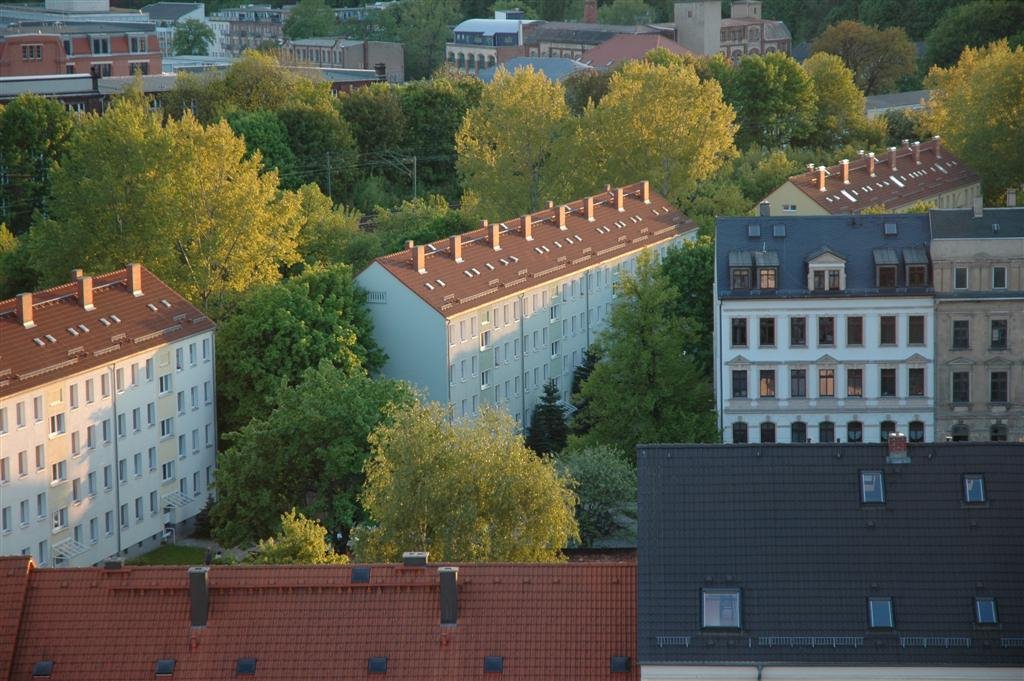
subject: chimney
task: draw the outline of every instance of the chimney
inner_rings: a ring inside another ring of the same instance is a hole
[[[500,241],[500,224],[491,224],[489,227],[489,240],[494,251],[498,251],[501,250]],[[481,220],[481,227],[487,228],[488,224],[486,220]]]
[[[84,274],[83,270],[79,268],[71,269],[71,281],[74,282],[81,278]]]
[[[770,216],[770,202],[766,201],[762,201],[759,205],[759,216],[766,217]]]
[[[403,552],[402,557],[404,567],[421,567],[427,565],[429,554],[428,552]]]
[[[458,621],[458,594],[457,589],[458,567],[442,567],[438,569],[440,584],[440,603],[441,625],[456,625]]]
[[[620,187],[615,190],[615,205],[616,209],[620,212],[625,212],[624,201],[624,190]]]
[[[588,24],[596,24],[598,21],[597,0],[584,0],[583,15],[583,23]]]
[[[415,257],[415,263],[418,274],[425,274],[427,270],[425,264],[425,245],[418,245],[414,247]]]
[[[88,276],[84,276],[77,280],[78,288],[78,297],[79,303],[85,311],[90,311],[95,309],[93,302],[93,294],[92,277]]]
[[[18,318],[21,320],[23,328],[28,329],[35,327],[33,316],[33,295],[30,291],[29,293],[22,293],[18,295]]]
[[[612,189],[612,188],[611,184],[606,184],[605,187],[604,191],[610,193]]]
[[[1016,207],[1016,187],[1011,187],[1006,190],[1006,207]]]
[[[982,218],[983,214],[983,198],[980,196],[973,198],[973,214],[974,218]]]
[[[462,251],[461,235],[457,234],[450,237],[450,249],[453,259],[457,263],[463,263]]]
[[[901,142],[902,146],[908,148],[909,150],[910,146],[910,140],[908,139],[902,139]]]
[[[876,157],[874,152],[868,152],[867,157],[867,166],[869,177],[873,178],[877,175],[875,173],[875,169]]]
[[[566,220],[568,211],[568,207],[565,205],[560,205],[558,208],[558,224],[559,230],[563,231],[567,231]]]
[[[818,179],[818,189],[823,192],[826,191],[826,167],[822,165],[817,167]]]
[[[641,197],[645,205],[649,205],[651,203],[650,196],[650,184],[648,180],[641,181]]]
[[[190,604],[190,622],[192,627],[204,627],[208,624],[209,604],[208,567],[203,566],[188,568]]]
[[[521,219],[522,229],[525,240],[529,241],[533,241],[532,226],[532,214],[525,214]]]
[[[920,156],[920,141],[914,141],[912,145],[913,155],[914,161],[916,165],[921,165]]]
[[[905,464],[911,462],[907,452],[907,436],[902,433],[890,433],[887,441],[888,447],[887,463],[894,464],[902,463]]]
[[[134,297],[139,297],[143,295],[142,285],[141,266],[139,263],[131,263],[128,265],[129,283],[131,292]]]
[[[808,175],[812,180],[813,181],[815,174],[816,166],[812,163],[808,163],[807,165]]]
[[[416,243],[412,240],[406,240],[405,243],[405,249],[409,249],[410,250],[414,248]]]
[[[890,173],[896,173],[897,169],[896,157],[897,147],[893,146],[888,149],[889,153],[889,157]]]
[[[840,163],[841,163],[841,167],[842,179],[844,185],[848,185],[850,183],[849,176],[849,159],[842,159]]]
[[[941,149],[941,140],[939,135],[933,136],[934,146],[934,151],[936,159],[942,158]]]
[[[863,158],[865,155],[865,150],[861,149],[859,150],[858,151],[858,156],[859,158]]]
[[[594,201],[593,196],[588,196],[585,200],[585,209],[586,219],[590,222],[595,221],[594,212]]]
[[[547,210],[548,209],[553,209],[554,207],[554,201],[549,199],[546,203]]]

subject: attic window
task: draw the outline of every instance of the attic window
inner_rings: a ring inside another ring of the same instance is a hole
[[[878,470],[871,470],[869,471],[861,471],[860,475],[861,481],[861,501],[866,504],[877,503],[884,503],[884,484],[882,471]]]
[[[631,669],[631,661],[629,656],[612,656],[610,659],[610,672],[617,673],[629,672]]]
[[[250,657],[246,658],[239,658],[236,663],[236,675],[255,675],[256,671],[256,658]]]
[[[382,674],[387,672],[388,658],[383,656],[381,657],[370,657],[368,661],[368,673],[380,673]]]
[[[975,607],[976,623],[980,625],[993,625],[998,624],[998,619],[995,599],[990,597],[977,597],[975,600]]]
[[[174,672],[176,661],[175,659],[160,659],[156,661],[155,672],[155,676],[171,676]]]
[[[776,238],[784,238],[786,235],[786,225],[784,224],[778,223],[773,225],[773,236]]]
[[[370,579],[371,569],[370,567],[356,567],[352,569],[351,578],[351,583],[369,583]]]
[[[977,504],[984,503],[986,500],[984,485],[984,477],[980,474],[968,474],[963,476],[964,494],[964,502],[970,504]]]
[[[760,229],[760,225],[755,223],[748,224],[747,232],[749,238],[760,238],[761,234]]]
[[[33,678],[49,678],[52,674],[54,663],[50,660],[45,660],[34,663],[36,664],[33,666],[32,675]]]
[[[897,267],[887,265],[877,267],[877,284],[878,288],[896,288],[897,272]]]
[[[876,629],[890,629],[894,627],[893,611],[891,598],[872,597],[868,599],[869,619],[869,627]]]
[[[484,671],[487,672],[499,673],[503,672],[503,666],[504,658],[500,656],[485,656],[484,661]]]
[[[702,589],[702,626],[706,628],[725,628],[740,629],[740,591],[737,587],[727,589]]]
[[[896,236],[898,233],[897,224],[894,222],[886,222],[883,227],[885,236]]]
[[[749,290],[751,287],[751,272],[750,268],[731,268],[732,286],[732,290]]]

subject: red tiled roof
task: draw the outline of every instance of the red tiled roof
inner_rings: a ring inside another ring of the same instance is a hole
[[[697,229],[697,225],[655,192],[649,192],[649,203],[642,199],[647,182],[623,187],[623,211],[619,211],[615,205],[617,189],[593,196],[594,218],[591,222],[585,215],[587,198],[563,205],[567,207],[564,231],[558,225],[560,206],[531,214],[533,240],[525,239],[522,218],[517,218],[469,232],[461,235],[462,263],[454,260],[448,238],[425,245],[425,272],[417,270],[415,248],[381,257],[375,261],[445,317],[477,307],[611,259],[643,249]],[[491,228],[498,228],[500,250],[492,249],[490,235]]]
[[[882,205],[891,210],[896,210],[956,189],[970,186],[981,181],[978,175],[942,146],[938,138],[919,144],[919,163],[915,163],[913,146],[904,145],[895,149],[896,171],[892,170],[891,151],[880,152],[875,160],[875,176],[871,177],[868,170],[869,160],[867,156],[849,161],[849,184],[843,184],[841,163],[826,168],[826,192],[819,189],[819,174],[817,169],[790,177],[789,181],[828,212],[833,214],[859,212],[869,207]]]
[[[661,47],[677,55],[693,54],[693,52],[664,36],[657,34],[619,34],[583,53],[579,61],[601,69],[613,67],[622,61],[642,59],[649,51]]]
[[[12,658],[14,654],[25,595],[28,584],[30,558],[20,557],[0,557],[0,681],[5,681],[9,678]]]
[[[372,565],[369,583],[353,583],[351,566],[212,566],[209,571],[210,617],[206,627],[191,628],[187,567],[32,569],[10,680],[29,681],[34,663],[47,659],[54,662],[52,680],[100,681],[153,678],[157,659],[175,659],[173,679],[204,681],[234,678],[238,658],[255,657],[257,679],[297,680],[399,678],[419,681],[499,678],[484,673],[484,656],[504,657],[503,679],[559,680],[639,679],[635,658],[635,565],[631,563],[577,563],[541,565],[475,564],[458,566],[458,620],[455,626],[440,626],[438,565],[419,567]],[[628,656],[632,662],[630,674],[609,672],[611,656]],[[387,676],[367,673],[369,657],[387,656]],[[0,593],[7,593],[7,583],[22,578],[0,571]]]
[[[79,283],[71,282],[32,294],[34,327],[25,329],[18,312],[19,302],[17,298],[0,301],[0,397],[48,383],[141,351],[145,349],[212,329],[214,325],[210,319],[145,268],[139,265],[142,295],[135,297],[130,289],[129,268],[92,277],[94,310],[87,311],[79,301]]]

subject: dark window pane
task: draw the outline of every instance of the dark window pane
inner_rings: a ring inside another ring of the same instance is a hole
[[[968,286],[968,271],[966,267],[954,267],[954,289],[966,289]]]
[[[825,421],[819,423],[819,442],[824,443],[835,443],[835,426],[833,422]]]
[[[803,443],[807,442],[807,423],[798,421],[791,424],[791,443]]]
[[[835,338],[834,317],[818,317],[818,346],[832,346],[835,342]]]
[[[790,397],[797,398],[806,397],[806,369],[792,369],[790,372],[791,383],[790,390]]]
[[[748,443],[747,424],[743,422],[735,422],[732,426],[732,443]]]
[[[732,370],[732,396],[735,398],[746,398],[748,394],[747,370]]]
[[[819,369],[819,397],[835,397],[835,369]]]
[[[732,346],[737,347],[745,347],[747,344],[747,320],[744,318],[732,318],[731,331]]]
[[[745,268],[734,268],[732,271],[732,288],[738,290],[745,290],[750,289],[750,270]]]
[[[863,369],[847,369],[847,396],[852,397],[863,397]]]
[[[790,346],[806,346],[806,318],[800,317],[790,318]]]
[[[909,385],[908,390],[910,396],[924,396],[925,392],[925,385],[924,387],[925,376],[923,368],[909,368]]]
[[[880,319],[880,343],[884,345],[892,345],[896,344],[896,316],[882,316]]]
[[[882,421],[880,425],[880,441],[883,443],[887,443],[890,435],[896,432],[896,424],[892,421]]]
[[[847,345],[863,345],[863,321],[862,317],[847,317]]]
[[[1008,430],[1006,424],[993,424],[990,429],[990,440],[996,442],[1005,442],[1008,438]]]
[[[916,315],[909,317],[908,326],[908,341],[910,344],[921,345],[925,343],[924,320],[924,316]]]
[[[957,424],[952,427],[951,432],[952,440],[956,442],[967,441],[969,440],[969,429],[967,425],[963,424]]]
[[[970,401],[970,376],[969,372],[953,372],[952,377],[952,402],[963,403]]]
[[[877,272],[878,288],[896,288],[896,267],[892,266],[877,267]]]
[[[909,441],[917,443],[924,442],[925,431],[924,423],[921,421],[911,421],[909,425]]]
[[[893,368],[884,368],[880,370],[880,395],[883,397],[894,397],[896,394],[896,370]]]
[[[1004,319],[991,320],[991,331],[990,335],[991,341],[991,348],[1002,350],[1007,348],[1008,324],[1008,320]]]
[[[927,266],[921,265],[916,265],[908,267],[908,287],[925,287],[928,285]]]
[[[969,320],[954,320],[952,324],[952,349],[958,350],[963,349],[969,349],[970,325]]]
[[[1008,401],[1008,372],[1004,371],[993,371],[990,376],[990,402],[997,403],[1004,403]]]
[[[759,346],[775,346],[775,318],[760,318],[759,323]]]
[[[847,442],[858,443],[863,441],[863,424],[858,421],[852,421],[847,424]]]
[[[770,422],[763,422],[760,427],[760,441],[763,443],[774,443],[776,440],[776,428],[774,423]]]
[[[998,266],[993,268],[992,289],[1005,289],[1007,286],[1006,279],[1007,267]]]
[[[840,274],[839,270],[828,270],[828,285],[830,290],[840,290]]]
[[[813,272],[813,282],[814,290],[818,291],[825,290],[825,272],[821,270],[817,270]]]

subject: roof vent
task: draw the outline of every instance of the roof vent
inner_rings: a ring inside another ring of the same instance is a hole
[[[484,661],[484,671],[487,672],[499,673],[503,672],[503,657],[499,656],[485,656]]]
[[[748,233],[748,237],[753,238],[760,238],[760,225],[755,223],[749,223],[747,229]]]
[[[362,567],[353,567],[351,574],[351,583],[370,583],[371,568],[367,566]]]
[[[239,658],[236,663],[236,675],[255,675],[256,671],[256,658],[252,657],[248,657],[246,658]]]
[[[419,567],[424,566],[428,563],[429,552],[403,552],[402,557],[403,565],[407,567]]]
[[[623,673],[631,671],[631,659],[627,656],[612,656],[610,659],[610,671],[614,673]]]
[[[175,659],[160,659],[156,661],[155,672],[155,676],[171,676],[174,672],[176,661]]]
[[[887,462],[891,464],[904,463],[910,463],[910,459],[907,453],[907,436],[902,433],[891,433],[888,437],[888,451]]]
[[[384,655],[379,657],[370,657],[368,661],[368,673],[386,673],[387,671],[388,658]]]
[[[34,664],[32,672],[32,678],[49,678],[52,674],[54,664],[52,660],[42,660],[44,661],[39,661]]]

